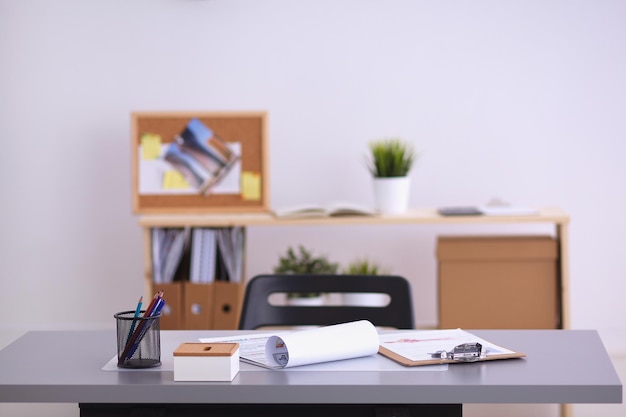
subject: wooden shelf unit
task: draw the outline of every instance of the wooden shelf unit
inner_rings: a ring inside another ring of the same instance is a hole
[[[435,208],[418,208],[399,215],[388,215],[314,218],[280,219],[269,213],[235,213],[213,214],[164,214],[144,215],[139,217],[139,225],[143,228],[144,238],[144,263],[146,294],[150,293],[152,285],[151,244],[151,227],[195,227],[266,226],[303,226],[318,225],[323,226],[346,225],[392,225],[396,224],[453,225],[536,224],[552,224],[555,228],[555,237],[558,247],[558,271],[560,315],[561,328],[570,328],[568,234],[569,216],[560,208],[541,208],[538,215],[512,216],[440,216]]]

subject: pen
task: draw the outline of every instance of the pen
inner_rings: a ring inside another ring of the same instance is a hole
[[[164,293],[163,291],[158,291],[154,296],[154,297],[150,304],[144,313],[143,317],[151,317],[154,313],[154,311],[162,298],[162,297]]]
[[[166,301],[164,298],[161,298],[155,309],[153,316],[156,316],[160,314],[161,312],[161,311],[165,305]]]
[[[163,291],[161,292],[156,304],[154,308],[149,317],[153,318],[147,322],[143,322],[144,326],[141,330],[138,329],[140,332],[134,343],[131,348],[127,356],[128,359],[132,358],[136,350],[139,346],[143,338],[151,327],[156,316],[160,315],[160,312],[165,304],[165,299],[162,298]]]
[[[141,331],[145,325],[145,321],[142,320],[139,324],[134,330],[133,334],[129,338],[127,342],[123,352],[119,359],[118,363],[123,363],[127,361],[130,357],[128,354],[135,342],[136,342]],[[154,296],[149,305],[144,313],[143,317],[148,317],[149,313],[154,307],[159,295],[158,291]]]
[[[124,363],[130,359],[135,352],[150,326],[153,320],[142,320],[136,328],[127,343],[123,352],[118,361],[120,363]],[[159,291],[154,296],[148,307],[144,313],[143,318],[148,318],[154,316],[156,313],[156,308],[158,304],[161,304],[162,296],[165,292]]]
[[[127,344],[130,339],[135,328],[137,320],[139,316],[141,310],[143,297],[140,297],[135,311],[134,316],[128,335],[127,340]]]

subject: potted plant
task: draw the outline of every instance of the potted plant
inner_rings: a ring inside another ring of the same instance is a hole
[[[340,266],[336,263],[332,263],[326,256],[314,256],[312,252],[300,244],[297,251],[293,247],[289,247],[284,255],[280,256],[278,265],[273,268],[273,272],[277,274],[335,274]],[[288,304],[301,304],[318,305],[323,303],[322,294],[318,293],[290,293],[286,295]]]
[[[344,293],[342,296],[343,304],[353,306],[385,306],[388,302],[388,295],[379,293]],[[378,263],[366,258],[353,260],[344,270],[343,273],[347,275],[388,275],[389,271],[385,268],[381,267]]]
[[[410,179],[408,175],[416,159],[417,155],[412,147],[400,138],[389,138],[369,142],[370,157],[368,168],[374,179],[374,190],[377,210],[382,214],[395,214],[405,212],[408,207],[408,200],[410,188]]]

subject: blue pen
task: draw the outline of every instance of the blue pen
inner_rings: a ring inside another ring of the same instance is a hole
[[[138,324],[131,336],[127,342],[123,353],[119,361],[120,363],[124,363],[130,359],[132,355],[128,355],[128,353],[132,348],[133,354],[138,346],[138,340],[139,342],[145,333],[146,320],[141,320]],[[158,291],[154,296],[150,304],[145,311],[142,318],[150,317],[156,306],[158,301],[163,295],[163,291]]]
[[[152,316],[156,316],[160,314],[166,302],[166,300],[162,298],[161,298],[158,303],[155,309],[154,310],[154,314],[152,314]]]
[[[154,321],[154,317],[158,315],[161,311],[165,304],[165,299],[161,298],[162,292],[161,295],[159,295],[155,306],[149,313],[148,317],[153,319],[144,323],[143,322],[144,326],[141,330],[135,342],[131,348],[125,360],[129,360],[133,356],[139,345],[141,341],[147,332]]]

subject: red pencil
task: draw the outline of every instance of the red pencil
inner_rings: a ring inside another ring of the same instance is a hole
[[[162,291],[158,291],[154,296],[151,302],[145,311],[143,317],[149,317],[156,305],[163,292]]]

